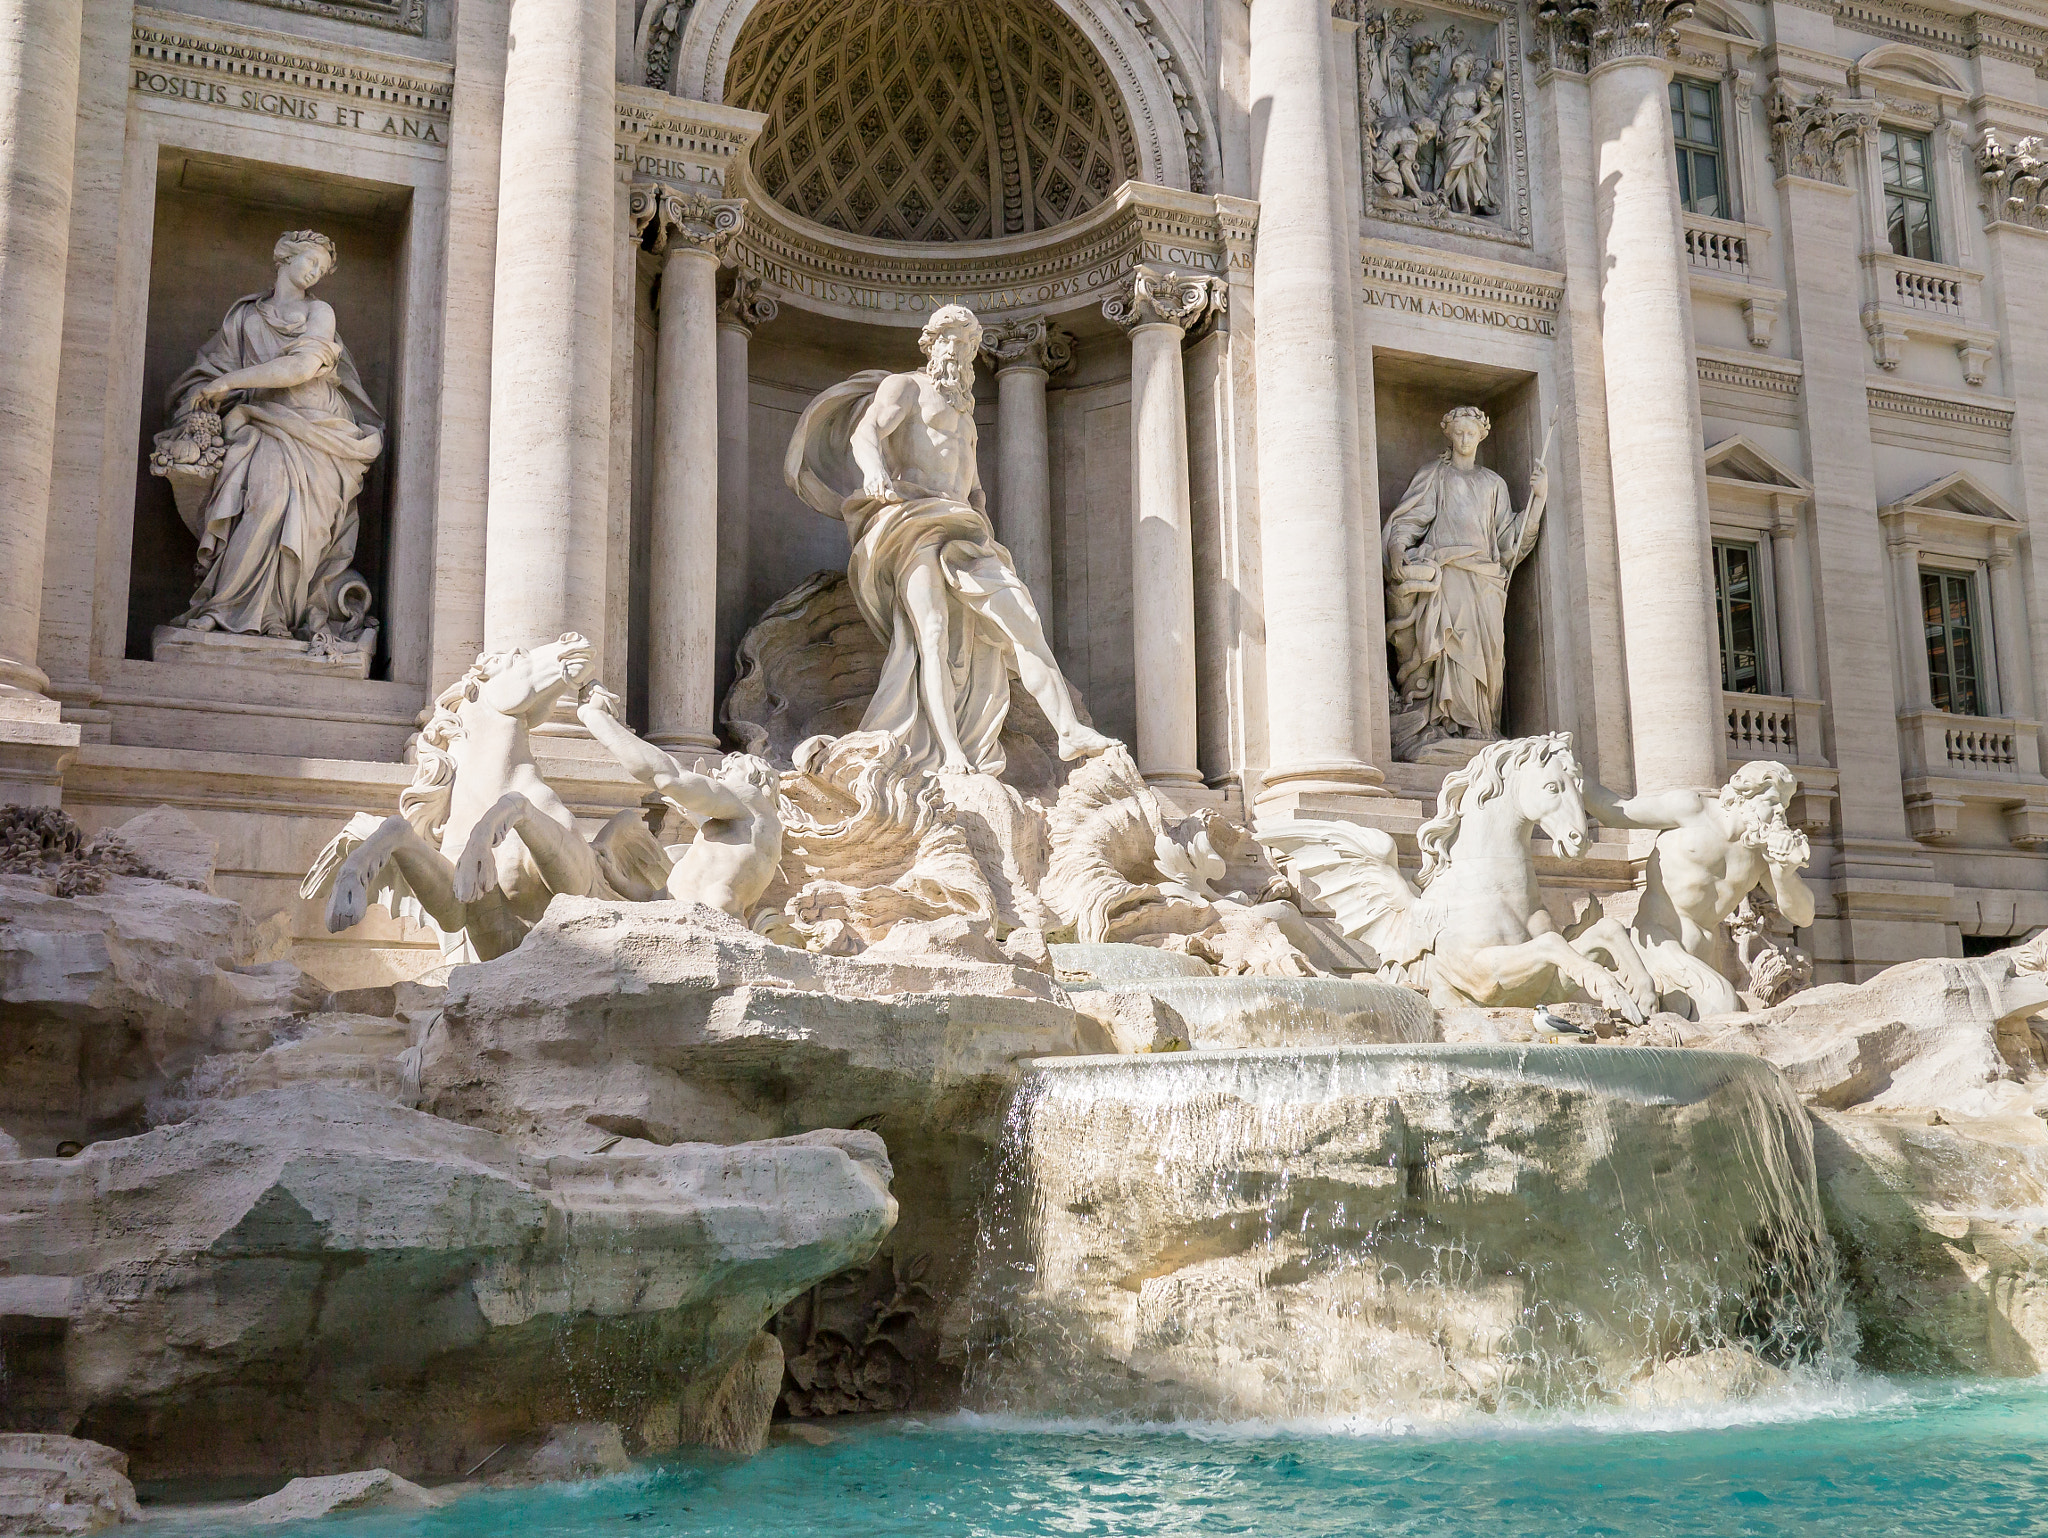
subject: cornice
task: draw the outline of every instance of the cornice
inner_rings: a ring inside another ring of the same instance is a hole
[[[2015,418],[2015,410],[1974,401],[1963,401],[1932,394],[1872,384],[1865,387],[1869,409],[1876,413],[1905,417],[1942,428],[1954,428],[2009,435]]]
[[[1140,264],[1196,275],[1224,276],[1245,243],[1241,236],[1257,205],[1141,183],[1127,183],[1083,218],[1031,235],[957,245],[881,241],[852,237],[802,221],[769,201],[756,197],[729,259],[808,312],[870,322],[918,324],[938,305],[964,303],[986,319],[1076,310],[1112,297]],[[735,180],[739,195],[751,195],[745,166],[738,165]]]

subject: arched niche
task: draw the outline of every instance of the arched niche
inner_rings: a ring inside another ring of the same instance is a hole
[[[1091,4],[1086,0],[1038,0],[1058,12],[1098,56],[1128,115],[1138,158],[1137,181],[1202,191],[1211,181],[1214,129],[1188,83],[1194,76],[1177,61],[1194,57],[1167,20],[1136,6]],[[763,5],[789,3],[775,0],[655,0],[641,22],[639,50],[648,59],[662,26],[680,27],[664,83],[678,96],[724,104],[733,55],[748,21]],[[845,0],[810,0],[820,10],[847,12]]]

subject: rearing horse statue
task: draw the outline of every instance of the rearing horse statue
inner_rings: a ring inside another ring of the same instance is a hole
[[[416,778],[400,797],[400,814],[380,821],[360,813],[325,847],[300,888],[308,900],[327,895],[326,927],[337,933],[361,921],[374,900],[390,909],[423,912],[450,938],[465,932],[478,958],[488,960],[515,949],[556,894],[646,899],[661,895],[671,863],[635,808],[619,813],[589,842],[577,831],[574,815],[537,771],[529,733],[545,721],[565,690],[586,693],[608,707],[611,701],[590,677],[594,653],[584,637],[571,633],[546,646],[485,655],[436,700],[433,714],[415,740]]]
[[[1622,924],[1603,917],[1567,941],[1541,902],[1529,841],[1540,826],[1564,856],[1576,858],[1585,848],[1587,819],[1582,773],[1565,732],[1490,743],[1442,783],[1437,814],[1417,834],[1423,857],[1416,890],[1400,873],[1393,839],[1382,831],[1333,822],[1291,821],[1261,832],[1260,840],[1278,853],[1304,895],[1331,908],[1345,933],[1372,946],[1382,960],[1379,978],[1425,990],[1435,1005],[1527,1006],[1568,1000],[1578,993],[1639,1023],[1656,1004],[1656,987]]]

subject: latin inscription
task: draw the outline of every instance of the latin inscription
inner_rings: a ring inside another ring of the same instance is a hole
[[[265,88],[198,80],[138,67],[132,73],[133,90],[204,106],[338,128],[380,137],[444,146],[446,124],[433,118],[391,113],[375,107],[357,107],[346,102],[328,101]]]
[[[1548,337],[1554,335],[1554,321],[1544,316],[1518,313],[1452,300],[1438,299],[1416,294],[1366,288],[1363,298],[1366,304],[1398,312],[1450,320]]]

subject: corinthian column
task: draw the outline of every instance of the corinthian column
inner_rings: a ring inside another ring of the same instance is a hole
[[[661,183],[645,183],[633,188],[634,217],[654,250],[665,257],[658,300],[649,573],[648,741],[668,748],[715,750],[718,745],[713,720],[718,579],[718,324],[717,275],[723,249],[740,227],[744,204],[677,192]]]
[[[1259,213],[1254,280],[1259,496],[1270,751],[1258,800],[1267,810],[1285,816],[1286,804],[1380,793],[1382,773],[1371,765],[1367,605],[1382,601],[1366,560],[1377,548],[1376,531],[1366,531],[1360,486],[1354,298],[1360,275],[1348,267],[1345,228],[1359,217],[1347,196],[1334,106],[1339,93],[1328,0],[1251,0],[1249,70]]]
[[[762,292],[760,280],[737,269],[733,274],[731,291],[719,304],[717,352],[718,527],[717,546],[717,643],[721,691],[731,672],[731,659],[742,636],[749,588],[751,513],[750,438],[750,345],[753,329],[774,319],[780,307]]]
[[[991,358],[997,384],[997,442],[998,464],[995,513],[998,537],[1010,552],[1017,572],[1025,582],[1042,617],[1049,614],[1052,591],[1052,508],[1046,397],[1050,376],[1073,368],[1074,337],[1042,318],[992,325],[983,334],[982,350]]]
[[[1593,139],[1608,429],[1615,501],[1622,618],[1637,790],[1719,785],[1725,766],[1725,739],[1717,655],[1711,547],[1688,272],[1668,98],[1676,20],[1691,11],[1688,0],[1544,0],[1538,12],[1586,48]]]
[[[79,0],[11,0],[0,15],[0,336],[5,338],[5,363],[0,368],[0,701],[19,701],[6,714],[20,720],[29,710],[54,722],[57,713],[41,699],[49,681],[36,665],[55,429],[80,67],[81,9]]]
[[[1132,398],[1133,622],[1136,668],[1136,760],[1147,782],[1199,786],[1192,529],[1185,395],[1181,347],[1188,330],[1223,308],[1228,290],[1220,278],[1167,273],[1139,266],[1120,294],[1104,302],[1103,313],[1127,331],[1132,346]]]
[[[485,565],[484,640],[490,650],[526,645],[576,629],[599,643],[604,633],[610,451],[613,263],[616,237],[614,96],[616,7],[574,0],[512,0],[504,91],[491,369],[490,462]]]

